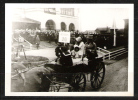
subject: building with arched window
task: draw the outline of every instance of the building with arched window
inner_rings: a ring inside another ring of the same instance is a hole
[[[79,30],[79,9],[77,8],[24,8],[23,11],[24,9],[24,13],[26,18],[30,18],[37,21],[41,22],[40,29],[53,30],[61,30],[72,31]]]

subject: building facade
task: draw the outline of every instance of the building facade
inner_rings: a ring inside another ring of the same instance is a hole
[[[79,30],[79,9],[75,8],[24,8],[22,12],[24,13],[24,17],[28,18],[41,22],[40,29],[49,30],[61,30],[72,31]]]

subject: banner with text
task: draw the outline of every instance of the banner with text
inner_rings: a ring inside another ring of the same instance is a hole
[[[70,43],[70,32],[59,32],[59,38],[58,42]]]

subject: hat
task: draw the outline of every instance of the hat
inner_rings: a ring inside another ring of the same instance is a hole
[[[66,52],[68,50],[67,47],[63,46],[61,48],[63,52]]]
[[[77,37],[76,40],[78,42],[79,42],[83,39],[81,37]]]
[[[66,55],[70,55],[69,51],[68,53],[68,48],[66,46],[62,46],[61,49],[62,51],[60,52],[62,52]]]

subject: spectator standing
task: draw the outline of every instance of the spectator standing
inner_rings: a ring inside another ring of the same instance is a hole
[[[36,43],[36,47],[38,50],[40,43],[40,39],[38,34],[37,33],[35,41]]]
[[[87,40],[83,33],[82,32],[81,37],[83,42],[86,43],[87,41]]]
[[[59,36],[57,35],[60,33],[56,32],[55,33],[55,42],[57,45],[58,39]]]
[[[75,33],[75,38],[79,37],[79,34],[78,29]]]
[[[49,32],[48,37],[49,43],[51,43],[52,34],[53,33]]]

